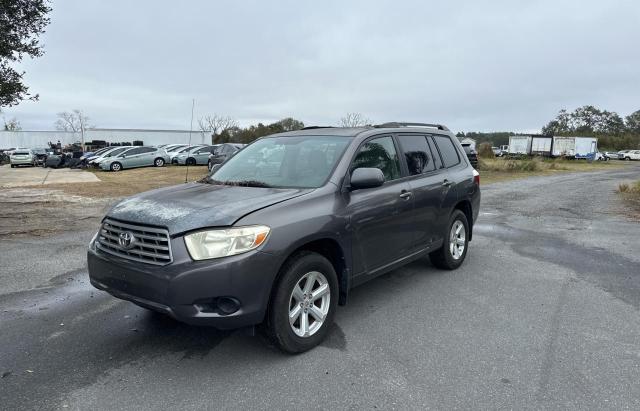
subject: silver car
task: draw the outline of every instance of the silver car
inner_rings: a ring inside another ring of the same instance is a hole
[[[163,149],[159,149],[155,147],[134,147],[126,150],[115,156],[106,159],[98,164],[101,170],[119,171],[125,169],[152,166],[161,167],[168,163],[170,159],[167,153]]]
[[[219,145],[211,145],[213,146],[195,147],[188,151],[181,153],[177,156],[176,155],[177,164],[182,165],[207,165],[210,154],[214,153],[218,146]]]
[[[102,153],[98,156],[90,160],[88,164],[98,167],[100,163],[106,160],[116,156],[131,148],[135,146],[125,146],[123,147],[115,147]]]
[[[11,168],[14,168],[20,165],[27,165],[34,166],[35,160],[35,156],[33,152],[29,149],[20,149],[14,151],[10,156],[10,160]]]
[[[193,145],[188,145],[168,153],[170,157],[171,161],[171,164],[177,164],[178,162],[177,157],[180,155],[188,152],[195,148],[199,148],[203,146],[205,146],[201,144],[197,144]]]

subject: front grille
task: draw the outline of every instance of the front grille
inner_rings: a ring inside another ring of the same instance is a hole
[[[102,225],[96,244],[98,249],[107,253],[123,258],[145,263],[157,265],[164,265],[172,262],[172,256],[168,231],[164,229],[134,224],[124,223],[106,218]],[[121,234],[126,235],[122,233],[129,233],[133,238],[129,246],[123,246],[120,240]]]

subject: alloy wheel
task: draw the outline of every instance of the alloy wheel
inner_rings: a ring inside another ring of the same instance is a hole
[[[289,307],[289,323],[294,333],[299,337],[309,337],[316,333],[322,326],[327,316],[330,306],[330,286],[325,276],[321,273],[317,271],[312,271],[304,275],[296,284],[290,296]]]
[[[466,234],[464,224],[459,220],[455,220],[451,228],[450,235],[450,243],[449,247],[450,251],[452,257],[456,260],[460,259],[464,252],[465,248],[465,242]]]

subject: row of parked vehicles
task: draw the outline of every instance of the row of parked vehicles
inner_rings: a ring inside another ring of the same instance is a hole
[[[78,161],[74,162],[74,166],[99,168],[103,170],[116,172],[125,169],[152,166],[161,167],[167,164],[188,165],[207,165],[210,170],[214,165],[222,163],[241,149],[245,145],[233,143],[223,143],[225,144],[207,145],[170,144],[155,146],[110,146],[91,152],[87,152],[80,156]],[[20,148],[12,151],[9,156],[11,167],[28,166],[58,167],[63,161],[58,161],[59,157],[65,160],[65,155],[57,156],[49,149],[36,149]]]

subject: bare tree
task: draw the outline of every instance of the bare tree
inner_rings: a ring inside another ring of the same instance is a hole
[[[90,118],[84,114],[81,110],[75,109],[71,112],[61,112],[57,114],[58,120],[54,123],[57,130],[65,131],[78,132],[83,132],[88,128],[96,127],[89,124]]]
[[[212,141],[218,136],[219,136],[225,131],[234,128],[238,128],[238,122],[230,116],[224,116],[216,114],[208,115],[203,117],[198,120],[199,127],[202,132],[207,132],[211,133]]]
[[[20,122],[14,117],[15,118],[13,118],[9,120],[4,119],[4,130],[7,131],[21,131],[22,129]]]
[[[348,113],[343,117],[341,119],[341,127],[360,127],[368,125],[371,125],[372,121],[368,118],[364,116],[360,113]]]

